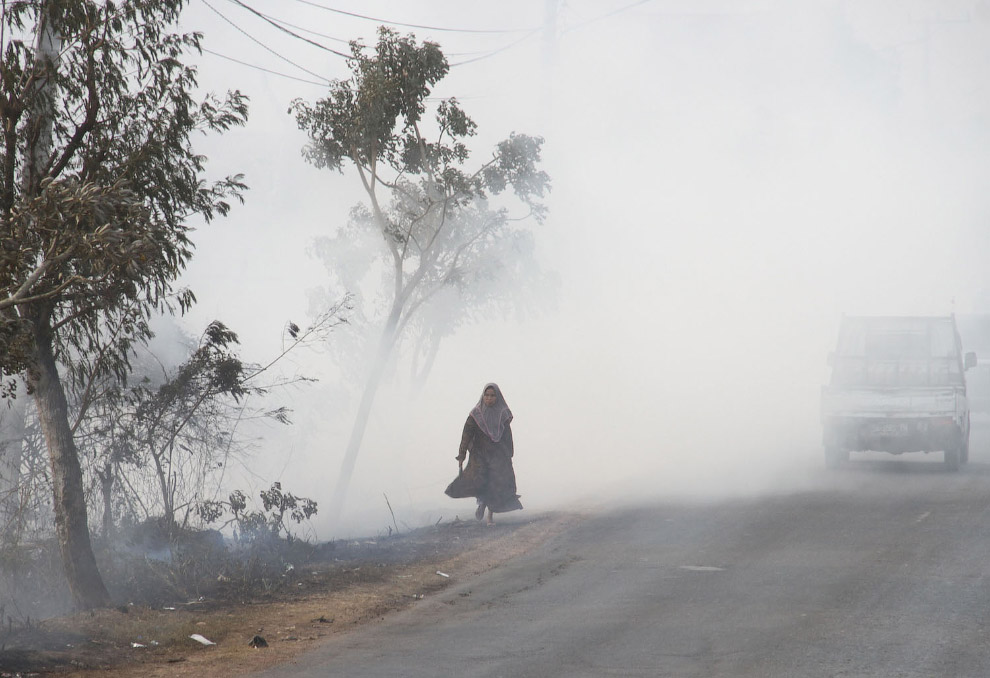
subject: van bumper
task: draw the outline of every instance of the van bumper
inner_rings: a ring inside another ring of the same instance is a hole
[[[906,452],[952,450],[959,448],[964,444],[966,436],[963,426],[950,416],[940,417],[853,417],[831,416],[824,419],[824,445],[829,448],[846,451],[883,451],[898,454]]]

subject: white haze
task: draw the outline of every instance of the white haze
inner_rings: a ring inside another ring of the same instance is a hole
[[[556,309],[533,318],[494,317],[445,341],[427,386],[416,391],[401,364],[380,391],[349,495],[346,532],[368,534],[392,525],[386,495],[401,526],[472,515],[471,501],[446,499],[462,423],[486,381],[498,381],[515,414],[516,472],[526,510],[606,506],[634,498],[793,490],[816,482],[821,464],[818,395],[841,314],[946,314],[990,311],[990,286],[983,272],[990,249],[990,2],[967,0],[818,2],[701,0],[632,2],[559,2],[554,41],[539,33],[491,57],[455,67],[434,94],[458,97],[479,125],[475,160],[513,130],[545,136],[545,167],[553,179],[549,221],[536,229],[541,261],[561,279]],[[284,322],[307,323],[309,292],[326,284],[321,264],[306,253],[314,236],[330,235],[362,196],[355,176],[315,170],[300,158],[305,139],[286,110],[293,97],[316,100],[325,90],[204,55],[200,66],[205,89],[240,88],[252,97],[250,125],[200,145],[215,173],[243,171],[250,188],[245,205],[196,233],[197,253],[185,279],[200,300],[186,321],[193,333],[217,317],[242,335],[245,357],[261,361],[278,351]],[[342,389],[326,354],[296,353],[290,367],[323,380],[275,397],[297,411],[293,428],[264,428],[247,486],[280,479],[288,490],[328,504],[359,393]],[[325,0],[335,8],[405,23],[458,28],[531,28],[545,24],[542,3],[362,2]],[[258,46],[198,1],[187,12],[186,27],[205,31],[207,48],[255,65],[312,79]],[[281,55],[327,77],[348,77],[343,60],[276,31],[231,3],[209,3]],[[284,0],[253,0],[255,9],[312,31],[373,44],[375,23]],[[525,34],[467,34],[396,27],[440,43],[455,64],[509,44]],[[320,538],[332,537],[322,516],[314,522]],[[306,35],[343,52],[345,45]]]

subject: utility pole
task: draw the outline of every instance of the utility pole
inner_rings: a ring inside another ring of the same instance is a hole
[[[15,383],[14,392],[10,397],[9,402],[0,399],[0,544],[15,542],[19,529],[18,523],[21,504],[21,492],[20,481],[26,425],[26,401],[28,397],[23,380],[20,376],[14,376]],[[11,377],[0,372],[0,380],[6,380]]]
[[[41,9],[35,47],[34,69],[37,79],[34,83],[33,91],[28,93],[31,115],[27,133],[29,150],[24,175],[24,192],[28,195],[34,195],[38,188],[50,155],[53,142],[52,136],[53,122],[53,101],[50,93],[51,81],[57,71],[57,64],[61,47],[61,40],[54,28],[48,13],[48,3],[44,3]]]
[[[542,60],[541,69],[543,84],[541,88],[541,108],[547,128],[553,117],[553,93],[556,77],[558,17],[558,10],[559,0],[545,0]]]

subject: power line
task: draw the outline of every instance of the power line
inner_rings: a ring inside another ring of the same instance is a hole
[[[240,27],[215,8],[206,0],[201,0],[205,5],[238,31],[260,46],[267,51],[293,66],[315,77],[320,78],[327,84],[331,81],[321,75],[306,68],[296,63],[269,47],[259,40],[255,38]]]
[[[211,50],[203,47],[202,51],[212,55],[238,64],[274,75],[285,78],[309,84],[325,87],[327,86],[327,81],[321,82],[313,81],[272,70],[243,61]]]
[[[337,42],[349,45],[351,41],[315,31],[311,29],[293,24],[282,19],[277,18],[270,15],[258,12],[264,18],[269,19],[281,25],[290,27],[304,33],[306,33]],[[236,0],[228,0],[233,2]]]
[[[317,82],[293,76],[259,66],[210,50],[203,50],[217,57],[277,76],[291,79],[309,84],[323,85],[328,84],[331,80],[298,64],[284,56],[247,32],[205,0],[201,0],[205,5],[222,19],[259,46],[291,65],[315,77],[320,78],[322,82]],[[531,38],[542,30],[542,28],[505,30],[457,29],[442,28],[385,21],[394,24],[434,30],[457,31],[477,33],[500,33],[525,31],[525,35],[499,48],[469,59],[450,64],[451,68],[462,66],[489,58],[508,50]],[[291,26],[305,32],[312,33],[333,40],[344,42],[343,40],[298,27],[265,14],[255,9],[241,0],[227,0],[250,12],[279,30],[301,41],[349,60],[351,56],[335,50],[289,30],[286,26]],[[304,0],[296,0],[302,3],[330,11],[376,21],[381,20],[340,10]],[[640,0],[631,7],[650,0]],[[619,12],[627,8],[622,8],[604,16]]]
[[[543,29],[534,29],[522,37],[500,48],[477,57],[451,64],[450,65],[451,68],[457,67],[483,60],[489,58],[507,50],[517,45],[530,38]]]
[[[597,22],[624,12],[638,6],[653,1],[651,0],[638,0],[629,4],[628,4],[606,13],[598,16],[565,29],[564,32],[568,32],[582,28]]]
[[[444,32],[471,33],[514,33],[540,30],[540,28],[491,29],[475,29],[440,27],[427,25],[400,22],[383,19],[346,11],[338,9],[307,0],[296,0],[296,2],[331,12],[384,24]]]
[[[259,12],[258,14],[264,18],[269,19],[277,23],[294,29],[300,32],[312,35],[348,45],[353,41],[316,31],[284,20],[271,15]],[[445,56],[450,57],[463,57],[489,54],[480,50],[466,52],[445,52]],[[227,0],[231,2],[236,2],[236,0]]]
[[[228,0],[228,2],[239,6],[247,10],[288,34],[307,43],[345,58],[351,57],[331,49],[321,44],[289,31],[284,27],[290,27],[302,32],[349,45],[351,41],[315,31],[286,21],[268,14],[259,11],[239,0]],[[458,66],[487,58],[507,49],[515,44],[524,40],[540,29],[534,29],[522,38],[504,47],[488,52],[479,50],[468,52],[452,53],[444,53],[448,57],[476,57],[451,65]]]
[[[295,38],[346,59],[351,56],[325,46],[317,42],[301,36],[286,28],[278,22],[270,18],[246,4],[240,0],[228,0],[231,2],[249,11],[278,29]]]

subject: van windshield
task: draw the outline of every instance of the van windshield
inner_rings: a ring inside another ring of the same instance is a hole
[[[853,318],[843,323],[832,367],[831,385],[845,387],[914,387],[963,385],[963,378],[956,333],[950,319],[916,318]]]

